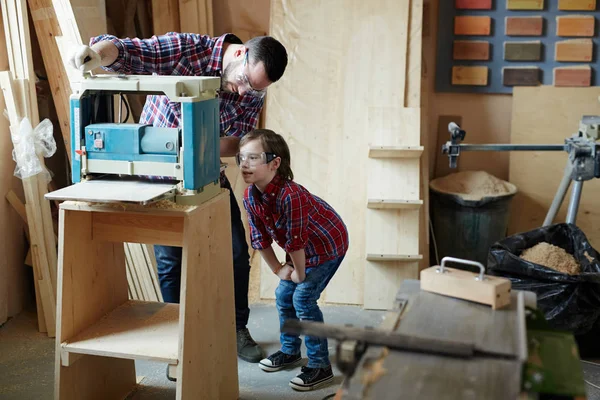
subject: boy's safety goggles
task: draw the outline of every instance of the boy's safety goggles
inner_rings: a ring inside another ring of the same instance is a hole
[[[237,165],[240,166],[245,163],[252,167],[253,167],[269,163],[278,156],[274,153],[267,152],[257,153],[245,153],[247,152],[241,153],[237,153],[235,157]]]

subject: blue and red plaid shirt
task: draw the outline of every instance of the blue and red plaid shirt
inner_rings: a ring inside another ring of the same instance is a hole
[[[119,54],[116,61],[103,69],[126,74],[146,74],[192,76],[221,76],[223,64],[223,42],[242,43],[234,34],[226,34],[215,38],[205,35],[172,32],[159,36],[154,36],[148,39],[129,38],[121,39],[111,35],[102,35],[91,39],[90,46],[102,40],[109,40],[118,48]],[[219,95],[220,103],[220,130],[222,135],[241,137],[257,126],[259,114],[263,106],[263,99],[248,94],[242,95],[221,91]],[[182,108],[179,103],[171,103],[166,96],[148,96],[140,118],[140,123],[161,127],[179,127]]]
[[[349,242],[347,229],[341,218],[330,205],[301,186],[293,181],[284,180],[277,174],[262,194],[254,185],[250,185],[245,191],[243,203],[248,215],[251,237],[251,244],[254,249],[264,249],[270,247],[273,240],[288,253],[304,249],[306,258],[306,268],[315,267],[327,261],[343,256],[347,251]]]

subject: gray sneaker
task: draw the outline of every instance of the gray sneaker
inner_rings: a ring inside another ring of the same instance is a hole
[[[240,358],[245,361],[252,363],[258,363],[263,357],[263,352],[260,346],[254,341],[249,332],[247,328],[244,328],[236,331],[237,341],[237,353]]]

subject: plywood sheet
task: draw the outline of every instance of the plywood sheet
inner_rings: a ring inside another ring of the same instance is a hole
[[[350,232],[350,249],[340,269],[329,285],[325,297],[326,302],[362,303],[365,261],[365,224],[367,197],[367,174],[366,167],[369,143],[372,137],[369,122],[369,111],[373,107],[387,107],[400,109],[405,106],[405,79],[406,51],[380,52],[381,48],[400,48],[407,40],[407,26],[401,23],[401,10],[406,8],[406,3],[392,0],[363,1],[319,1],[291,2],[276,0],[271,3],[271,34],[282,41],[289,53],[289,63],[284,78],[269,90],[266,126],[283,135],[290,145],[296,181],[327,201],[339,212]],[[315,70],[314,60],[319,60],[319,71]]]
[[[600,89],[596,87],[584,88],[560,88],[549,86],[542,86],[534,88],[516,88],[513,97],[513,112],[511,138],[511,143],[536,144],[562,144],[565,138],[577,132],[582,115],[598,115],[600,108],[598,100]],[[518,192],[512,203],[509,230],[509,234],[530,230],[541,226],[559,183],[569,155],[565,152],[511,152],[510,157],[510,181],[518,187]],[[577,223],[596,249],[600,245],[600,214],[597,203],[600,193],[600,180],[594,179],[584,183]],[[564,222],[569,193],[567,197],[555,222]]]
[[[220,35],[229,32],[235,33],[244,41],[244,32],[260,32],[264,33],[269,31],[270,11],[270,0],[221,0],[217,1],[213,1],[213,14],[215,35]]]
[[[0,118],[0,219],[2,223],[0,229],[0,252],[3,256],[0,262],[0,324],[4,323],[7,318],[20,312],[23,306],[24,296],[25,269],[23,263],[25,252],[25,241],[22,222],[18,215],[4,198],[7,193],[11,190],[22,193],[22,184],[13,174],[15,166],[12,156],[12,147],[8,119]],[[0,70],[8,69],[8,61],[4,36],[0,33]],[[0,110],[5,110],[4,97],[0,91]],[[3,23],[0,18],[0,32],[4,32]]]

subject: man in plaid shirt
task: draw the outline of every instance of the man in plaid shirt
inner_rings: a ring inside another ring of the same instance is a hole
[[[254,38],[244,43],[232,33],[217,37],[188,33],[170,33],[148,39],[120,39],[110,35],[102,35],[91,39],[90,46],[81,46],[72,55],[70,61],[74,67],[85,72],[100,66],[109,71],[127,74],[145,74],[195,76],[221,76],[220,105],[220,153],[222,157],[233,157],[238,151],[240,138],[256,127],[267,87],[281,78],[287,65],[287,54],[283,45],[274,38],[266,36]],[[252,338],[247,328],[249,314],[248,301],[248,292],[250,265],[246,238],[240,211],[227,178],[221,173],[221,186],[230,190],[237,337],[238,357],[250,362],[258,362],[262,357],[262,350]],[[166,246],[155,246],[161,291],[165,302],[179,303],[182,248]],[[161,127],[179,127],[181,114],[180,104],[170,102],[167,96],[148,96],[140,118],[140,123]]]

